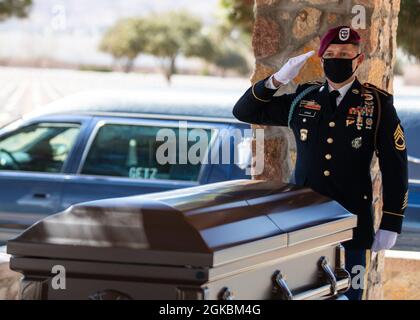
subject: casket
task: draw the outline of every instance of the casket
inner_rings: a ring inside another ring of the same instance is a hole
[[[80,203],[35,224],[16,238],[8,242],[7,249],[11,256],[10,268],[23,274],[20,295],[22,299],[209,299],[327,299],[336,297],[347,290],[350,284],[349,275],[344,268],[344,250],[340,243],[351,239],[357,218],[336,202],[309,189],[275,181],[257,180],[233,180],[154,194],[116,198]]]

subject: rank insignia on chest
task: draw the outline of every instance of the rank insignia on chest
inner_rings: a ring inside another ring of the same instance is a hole
[[[356,149],[360,148],[362,145],[362,137],[358,137],[354,139],[353,139],[351,143],[353,148]]]
[[[308,136],[308,130],[306,129],[300,129],[300,140],[302,141],[306,141]]]
[[[315,110],[320,110],[321,108],[321,106],[313,100],[309,101],[310,100],[301,100],[300,104],[300,108],[301,107],[308,109]]]

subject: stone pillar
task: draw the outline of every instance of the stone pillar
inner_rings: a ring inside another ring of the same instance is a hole
[[[0,300],[17,300],[18,298],[19,289],[21,274],[10,270],[9,265],[10,256],[4,253],[0,252]]]
[[[254,11],[255,15],[252,42],[255,58],[255,68],[251,79],[253,83],[273,73],[286,62],[288,58],[312,50],[318,50],[321,36],[331,27],[342,25],[353,25],[352,22],[361,22],[354,19],[360,12],[361,5],[366,12],[365,29],[357,29],[363,40],[366,59],[358,72],[358,76],[362,83],[369,82],[392,93],[393,66],[395,61],[396,47],[396,33],[400,0],[259,0],[255,0]],[[265,127],[265,159],[264,170],[262,174],[253,176],[254,179],[276,179],[288,182],[294,166],[296,150],[294,140],[288,128],[272,127]],[[367,296],[368,299],[382,299],[382,288],[383,252],[372,257]],[[279,93],[295,89],[295,84],[311,80],[323,80],[323,74],[318,56],[312,56],[295,81]],[[374,200],[376,228],[379,224],[382,204],[381,187],[381,177],[376,156],[372,162],[372,170],[371,174],[374,187]]]

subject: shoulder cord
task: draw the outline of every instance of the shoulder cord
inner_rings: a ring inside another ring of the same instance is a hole
[[[378,113],[377,117],[377,121],[375,129],[374,140],[374,147],[376,156],[380,155],[379,154],[379,151],[377,147],[377,139],[378,131],[380,123],[381,117],[381,110],[382,106],[381,105],[381,101],[378,92],[375,90],[373,90],[377,101]]]
[[[288,126],[290,129],[290,125],[295,107],[296,107],[297,103],[299,103],[301,99],[311,92],[319,88],[321,86],[319,85],[314,85],[305,89],[297,95],[293,101],[292,100],[291,106],[289,111],[288,120]]]
[[[375,91],[375,88],[369,88],[373,93],[377,102],[377,108],[378,110],[377,114],[377,118],[374,135],[374,151],[376,156],[380,155],[379,154],[379,151],[377,145],[377,137],[380,123],[381,119],[381,107],[382,109],[380,98],[378,93],[376,89]],[[365,92],[366,91],[364,86],[362,84],[362,96],[364,96]]]

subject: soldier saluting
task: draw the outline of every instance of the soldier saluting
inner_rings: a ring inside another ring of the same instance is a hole
[[[343,244],[346,249],[346,269],[355,277],[353,266],[360,265],[368,269],[366,265],[370,259],[370,250],[376,251],[392,248],[401,229],[408,196],[407,155],[403,128],[393,105],[392,95],[368,83],[361,84],[355,75],[357,69],[364,59],[359,33],[347,26],[340,26],[331,29],[322,37],[318,52],[326,78],[325,82],[312,82],[299,85],[295,93],[273,96],[279,87],[288,83],[297,76],[301,68],[314,51],[292,58],[276,73],[252,85],[235,104],[233,113],[236,118],[247,123],[263,125],[286,126],[291,127],[296,140],[297,156],[294,180],[296,184],[310,187],[314,190],[335,200],[358,217],[358,223],[352,240]],[[383,180],[383,215],[378,232],[375,235],[372,205],[372,185],[370,173],[370,165],[374,151],[378,157]],[[362,299],[363,289],[351,288],[347,294],[349,299]]]

